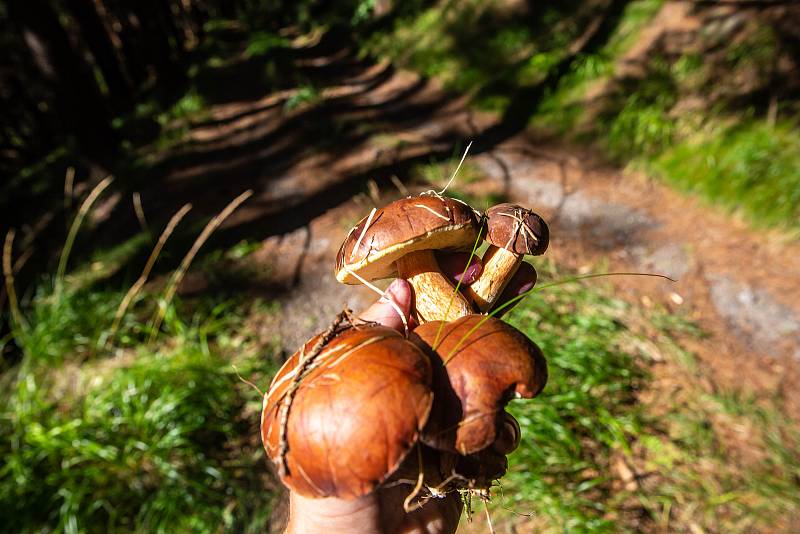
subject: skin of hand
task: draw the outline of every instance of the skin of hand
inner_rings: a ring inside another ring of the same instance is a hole
[[[317,499],[305,498],[290,491],[289,519],[285,534],[338,534],[357,532],[367,534],[449,534],[455,532],[463,506],[457,493],[452,493],[442,498],[432,499],[421,508],[407,514],[403,508],[403,501],[408,494],[408,488],[401,486],[390,488],[384,488],[355,500],[344,500],[333,498]],[[412,312],[413,290],[406,280],[397,279],[388,287],[383,297],[359,315],[359,319],[366,322],[375,322],[403,331],[403,323],[396,310],[386,299],[391,299],[403,312],[408,322]],[[455,282],[461,279],[462,286],[467,286],[475,281],[481,272],[481,263],[475,258],[465,270],[468,255],[456,253],[440,257],[439,261],[442,271]],[[524,263],[509,283],[499,302],[503,302],[530,289],[536,281],[536,273],[532,266]],[[509,454],[508,437],[500,434],[493,447],[498,454]]]

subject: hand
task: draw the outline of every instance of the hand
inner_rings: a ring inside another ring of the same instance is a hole
[[[453,492],[443,498],[430,499],[423,507],[410,513],[404,511],[403,502],[409,491],[408,487],[397,486],[392,488],[382,488],[371,494],[355,500],[344,500],[333,498],[318,499],[306,498],[291,492],[287,534],[336,534],[340,533],[443,534],[456,532],[462,506],[459,496]],[[361,320],[374,322],[400,330],[404,329],[403,320],[398,316],[397,307],[403,312],[406,322],[411,320],[413,290],[405,280],[398,279],[391,284],[383,297],[359,316]],[[465,270],[468,255],[458,253],[439,257],[440,268],[456,283],[460,278],[463,287],[475,282],[481,271],[481,263],[476,257]],[[523,263],[506,288],[499,302],[504,302],[530,289],[536,282],[536,272],[530,264]],[[492,448],[498,455],[511,453],[508,436],[501,433]],[[396,306],[389,303],[389,298]]]
[[[460,280],[460,289],[464,289],[477,280],[482,271],[482,264],[477,256],[472,258],[469,265],[465,268],[470,254],[464,253],[453,253],[444,255],[436,255],[441,270],[451,281],[455,285]],[[517,296],[528,291],[534,286],[537,279],[537,274],[533,266],[527,263],[523,262],[504,290],[495,308]],[[362,320],[375,322],[402,331],[404,327],[403,322],[394,306],[385,301],[385,296],[359,316]],[[387,294],[400,308],[404,313],[407,320],[412,321],[409,325],[412,329],[415,325],[410,317],[413,291],[407,282],[403,280],[396,280],[387,289]],[[497,316],[502,316],[517,304],[517,303],[500,311]]]

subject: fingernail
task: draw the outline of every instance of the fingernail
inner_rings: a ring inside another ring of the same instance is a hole
[[[467,268],[464,272],[459,274],[454,277],[456,281],[460,281],[463,284],[470,284],[474,282],[480,274],[481,270],[481,264],[476,262],[472,262]]]
[[[402,290],[403,286],[403,281],[400,279],[394,279],[387,288],[384,293],[384,298],[390,297],[396,301],[398,296],[398,292]]]
[[[519,446],[521,438],[521,431],[518,423],[514,417],[506,413],[504,416],[497,438],[494,444],[494,450],[501,454],[510,454]]]
[[[526,283],[521,285],[518,290],[518,295],[525,293],[533,288],[535,284],[535,282],[528,282]]]
[[[395,279],[387,288],[380,300],[386,302],[391,301],[398,305],[407,314],[410,301],[408,293],[408,282],[402,279]]]

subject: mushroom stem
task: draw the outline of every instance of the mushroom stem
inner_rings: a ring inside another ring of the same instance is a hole
[[[397,270],[400,277],[408,280],[414,289],[415,295],[415,306],[419,323],[433,321],[451,321],[475,312],[469,302],[449,281],[441,272],[432,250],[421,250],[409,253],[396,261]]]
[[[491,245],[487,250],[482,260],[483,268],[479,278],[465,290],[482,314],[488,312],[500,297],[503,291],[518,269],[523,260],[523,256],[510,252],[503,248]]]

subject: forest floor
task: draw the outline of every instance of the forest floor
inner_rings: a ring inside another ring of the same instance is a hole
[[[296,88],[212,105],[198,121],[191,121],[183,143],[151,159],[155,187],[141,191],[145,209],[167,214],[188,200],[210,215],[244,189],[253,189],[255,194],[221,227],[221,236],[233,244],[237,239],[262,240],[248,260],[268,283],[249,288],[279,301],[281,312],[250,318],[263,340],[278,340],[287,354],[326,325],[343,306],[359,310],[376,297],[365,288],[340,286],[333,277],[333,259],[348,229],[375,205],[445,183],[468,141],[476,140],[451,191],[473,201],[480,210],[499,199],[518,202],[540,212],[551,225],[551,244],[547,256],[567,273],[629,271],[664,274],[675,279],[674,283],[642,277],[613,277],[597,282],[640,309],[663,309],[696,325],[704,334],[679,336],[679,344],[697,358],[690,370],[659,354],[659,346],[651,345],[653,382],[638,397],[645,404],[696,395],[736,393],[759,405],[766,402],[796,421],[800,414],[800,244],[777,230],[754,229],[741,219],[648,178],[641,173],[609,165],[589,149],[565,144],[529,131],[506,135],[497,116],[472,109],[466,99],[447,94],[436,82],[390,65],[360,60],[352,50],[311,43],[297,48],[292,60],[315,89],[307,94]],[[724,427],[737,457],[746,464],[761,453],[751,446],[747,425]],[[233,61],[218,82],[231,88],[249,84]],[[201,273],[188,276],[181,290],[184,295],[201,293],[206,282]],[[508,528],[524,530],[524,517],[508,521]]]
[[[171,195],[214,209],[248,187],[257,193],[222,227],[238,234],[252,227],[254,236],[270,235],[256,255],[268,268],[272,282],[286,285],[285,304],[296,311],[283,314],[289,325],[301,316],[321,316],[299,332],[296,325],[281,336],[294,347],[343,306],[362,307],[372,295],[363,288],[338,287],[332,276],[332,260],[351,224],[367,213],[372,206],[422,188],[426,178],[446,182],[466,143],[496,125],[497,117],[470,109],[465,100],[445,95],[434,82],[384,64],[362,64],[343,53],[307,60],[325,71],[347,73],[327,81],[318,99],[289,112],[285,105],[294,91],[266,95],[262,98],[215,105],[208,112],[210,119],[190,128],[186,144],[166,155],[166,180]],[[528,205],[547,218],[553,232],[548,256],[580,272],[602,265],[605,270],[660,273],[678,280],[674,283],[637,278],[611,279],[620,294],[651,306],[658,303],[695,320],[708,336],[692,349],[717,370],[719,384],[767,392],[784,398],[792,414],[800,415],[800,397],[792,394],[800,376],[800,244],[777,230],[752,229],[745,221],[662,185],[637,172],[606,164],[589,149],[561,144],[525,131],[492,146],[475,145],[467,157],[464,177],[456,179],[452,190],[475,199],[480,210],[491,199],[506,199]],[[155,207],[169,211],[168,197],[162,197]],[[431,167],[427,177],[418,176],[420,166]],[[316,295],[306,308],[301,304],[310,294]],[[143,198],[164,192],[143,190]]]
[[[160,76],[112,126],[120,148],[103,163],[83,160],[66,145],[10,180],[0,213],[12,224],[3,246],[0,343],[0,523],[12,531],[111,531],[280,532],[286,517],[286,493],[265,457],[258,430],[264,390],[284,360],[346,307],[357,312],[378,298],[373,289],[338,284],[333,273],[334,256],[348,231],[372,209],[408,195],[441,190],[482,210],[505,200],[529,206],[549,221],[551,241],[546,255],[531,259],[539,274],[538,288],[503,318],[540,346],[548,361],[548,384],[537,400],[508,404],[524,436],[485,508],[498,532],[800,532],[800,194],[800,137],[797,133],[797,50],[791,45],[798,14],[788,6],[648,0],[428,3],[378,14],[382,2],[361,2],[354,18],[276,28],[270,24],[214,19],[204,26],[205,37],[188,49],[173,83]],[[486,532],[482,504],[476,501],[472,523],[465,513],[464,532]]]

